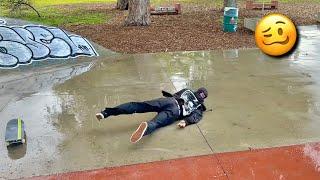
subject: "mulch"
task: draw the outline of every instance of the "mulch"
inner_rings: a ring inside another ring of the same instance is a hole
[[[314,3],[307,2],[303,3],[281,3],[278,10],[272,11],[246,10],[240,4],[238,32],[234,33],[226,33],[222,31],[222,24],[223,12],[219,9],[213,7],[191,6],[184,6],[182,15],[175,15],[151,16],[151,25],[147,27],[124,27],[123,23],[127,13],[128,12],[116,10],[109,6],[103,8],[103,6],[92,6],[88,7],[91,11],[98,7],[97,10],[107,13],[112,13],[113,19],[105,24],[95,25],[77,25],[62,27],[69,31],[83,36],[107,48],[117,52],[128,53],[142,53],[183,51],[202,50],[228,49],[243,48],[249,48],[256,47],[254,39],[253,33],[243,27],[243,19],[246,17],[261,17],[266,14],[275,12],[284,14],[288,16],[294,21],[296,25],[306,25],[317,24],[316,17],[316,12],[320,12],[320,3]]]

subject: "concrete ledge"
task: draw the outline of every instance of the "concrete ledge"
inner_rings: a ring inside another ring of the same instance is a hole
[[[252,31],[255,31],[256,26],[260,19],[261,18],[245,18],[244,21],[244,27]]]

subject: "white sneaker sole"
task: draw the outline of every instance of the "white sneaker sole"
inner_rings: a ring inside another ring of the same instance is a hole
[[[148,125],[146,122],[142,122],[133,134],[131,135],[130,140],[131,143],[136,143],[141,140],[144,134],[147,129]],[[138,135],[138,139],[137,137]]]
[[[97,112],[96,117],[99,121],[102,119],[104,119],[104,117],[102,113],[98,113]]]

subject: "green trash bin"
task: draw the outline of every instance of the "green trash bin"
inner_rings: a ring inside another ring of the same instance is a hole
[[[223,29],[224,32],[235,32],[237,31],[238,17],[238,8],[232,7],[225,7],[224,12]]]

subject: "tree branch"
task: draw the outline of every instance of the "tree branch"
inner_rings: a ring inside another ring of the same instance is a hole
[[[21,5],[25,5],[31,8],[37,13],[38,17],[41,17],[40,13],[31,5],[27,3],[21,2],[20,3]]]

